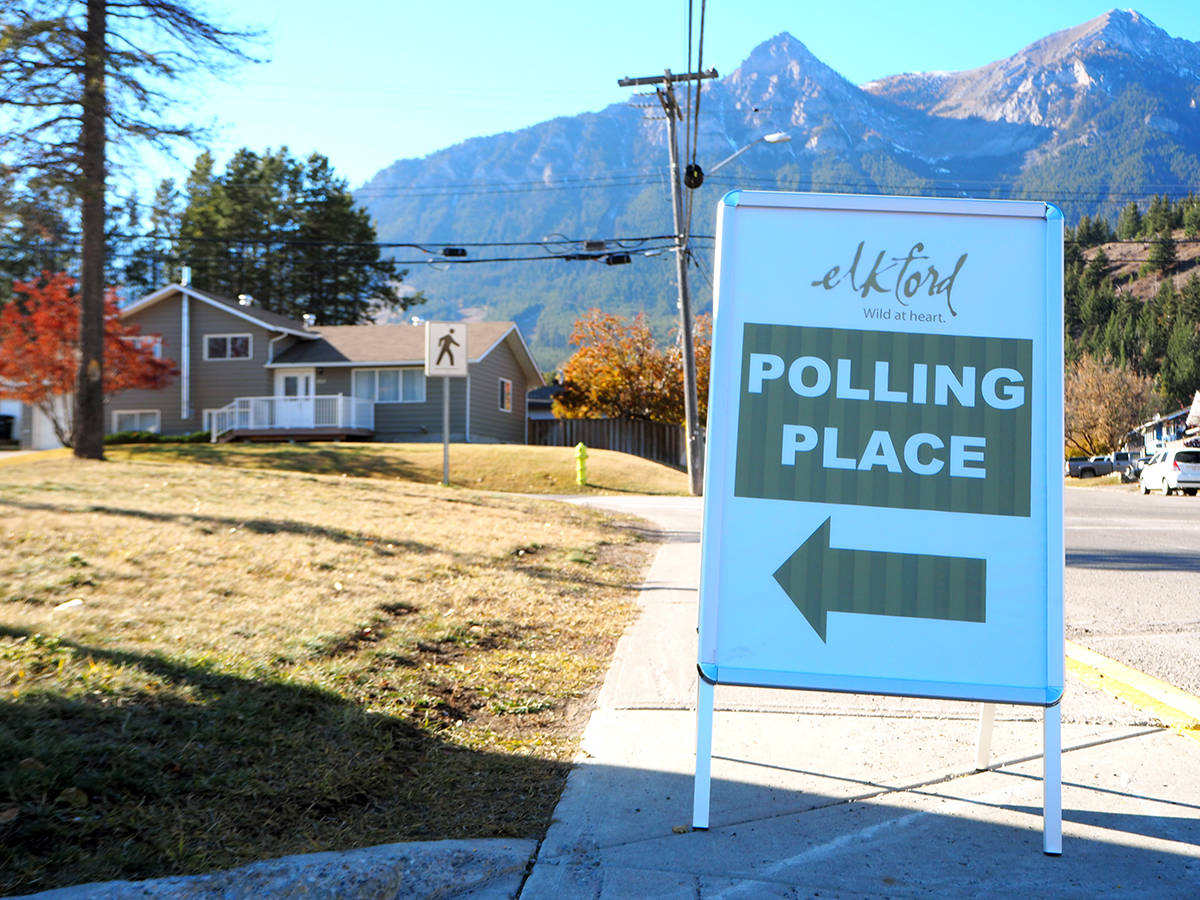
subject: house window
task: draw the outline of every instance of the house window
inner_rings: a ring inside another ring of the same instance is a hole
[[[369,400],[379,403],[421,403],[426,401],[425,372],[418,368],[393,368],[391,369],[363,369],[355,371],[353,377],[353,393],[356,398]]]
[[[204,360],[220,360],[249,359],[252,355],[252,339],[250,334],[207,334],[204,338]]]
[[[161,414],[159,410],[121,410],[113,412],[113,432],[139,431],[160,433]]]
[[[133,346],[137,348],[150,351],[154,358],[161,359],[163,354],[163,340],[161,335],[136,335],[123,338]]]
[[[512,383],[510,379],[499,378],[499,411],[512,412]]]

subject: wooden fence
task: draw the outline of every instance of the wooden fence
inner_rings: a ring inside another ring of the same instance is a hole
[[[683,426],[641,420],[617,419],[551,419],[529,421],[528,442],[533,445],[554,446],[574,446],[580,442],[591,448],[612,450],[631,454],[686,470],[686,443]]]

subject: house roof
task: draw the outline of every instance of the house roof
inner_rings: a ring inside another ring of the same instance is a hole
[[[239,301],[198,289],[189,285],[171,284],[141,298],[121,310],[121,316],[126,317],[156,304],[178,293],[222,309],[238,317],[255,323],[269,330],[291,334],[307,339],[312,339],[316,336],[303,323],[286,316],[251,305],[243,305]]]
[[[183,294],[273,331],[300,337],[302,341],[282,351],[267,367],[314,366],[423,365],[425,355],[425,329],[423,324],[382,324],[308,327],[294,319],[187,285],[171,284],[141,298],[121,310],[123,318],[178,294]],[[467,326],[467,349],[470,362],[478,362],[504,341],[509,341],[515,356],[531,382],[541,383],[542,375],[517,326],[511,322],[468,322]]]
[[[309,330],[320,339],[294,345],[281,352],[269,366],[274,367],[313,366],[423,365],[425,357],[425,328],[423,324],[377,324],[373,325],[318,326]],[[511,322],[470,322],[465,324],[467,329],[466,346],[470,362],[479,362],[505,339],[512,341],[515,356],[532,380],[540,381],[541,374],[515,324]]]
[[[1142,423],[1134,428],[1131,432],[1145,432],[1151,430],[1156,426],[1185,416],[1189,413],[1190,407],[1184,407],[1174,412],[1164,415],[1158,415],[1152,419]]]

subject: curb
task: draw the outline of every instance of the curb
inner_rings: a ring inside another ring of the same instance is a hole
[[[1067,670],[1073,675],[1088,684],[1153,715],[1174,731],[1200,742],[1200,699],[1171,685],[1070,641],[1066,641]]]

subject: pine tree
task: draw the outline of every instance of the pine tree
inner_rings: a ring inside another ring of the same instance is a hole
[[[1173,324],[1167,341],[1166,350],[1159,376],[1159,386],[1162,393],[1178,405],[1186,404],[1200,385],[1200,335],[1196,321],[1179,315]]]
[[[1148,266],[1151,270],[1166,274],[1176,263],[1176,242],[1168,230],[1150,242]]]
[[[1171,224],[1171,208],[1169,199],[1164,195],[1154,195],[1141,224],[1141,235],[1151,237],[1170,230]]]
[[[195,286],[228,296],[249,295],[263,308],[296,318],[310,312],[323,324],[351,324],[368,321],[378,309],[403,310],[425,299],[419,294],[400,295],[397,287],[406,273],[382,255],[368,213],[357,206],[345,180],[337,176],[327,158],[315,153],[302,162],[283,149],[258,154],[244,147],[235,153],[222,174],[215,174],[214,160],[207,152],[198,158],[186,185],[186,205],[179,218],[179,245],[181,257],[192,265]]]
[[[1188,278],[1178,296],[1178,308],[1180,317],[1187,319],[1194,323],[1200,323],[1200,276],[1193,272]]]
[[[37,181],[68,190],[78,206],[80,239],[79,374],[76,392],[74,455],[94,459],[103,459],[103,400],[106,257],[105,220],[111,145],[144,139],[161,143],[196,133],[190,126],[165,121],[165,87],[199,68],[212,68],[217,60],[241,55],[238,47],[244,35],[224,30],[200,18],[185,0],[8,0],[0,10],[0,107],[5,108],[6,130],[0,145],[6,165],[26,184]]]
[[[1139,353],[1142,361],[1139,370],[1145,374],[1157,374],[1166,348],[1166,337],[1169,331],[1165,326],[1161,318],[1159,297],[1151,297],[1143,305],[1138,315]]]
[[[1132,240],[1140,236],[1142,231],[1142,217],[1138,205],[1135,201],[1130,201],[1120,212],[1117,225],[1117,237],[1121,240]]]
[[[1186,238],[1194,238],[1200,235],[1200,199],[1191,193],[1180,203],[1180,212],[1181,226],[1184,230]]]
[[[1083,270],[1081,278],[1081,285],[1088,290],[1094,290],[1107,280],[1107,276],[1110,265],[1110,261],[1103,249],[1099,249]]]
[[[72,227],[69,213],[71,202],[65,189],[38,179],[32,179],[19,186],[13,174],[0,171],[0,241],[6,248],[0,255],[0,308],[14,297],[13,281],[32,281],[44,271],[64,270],[75,258],[76,254],[62,251]]]

